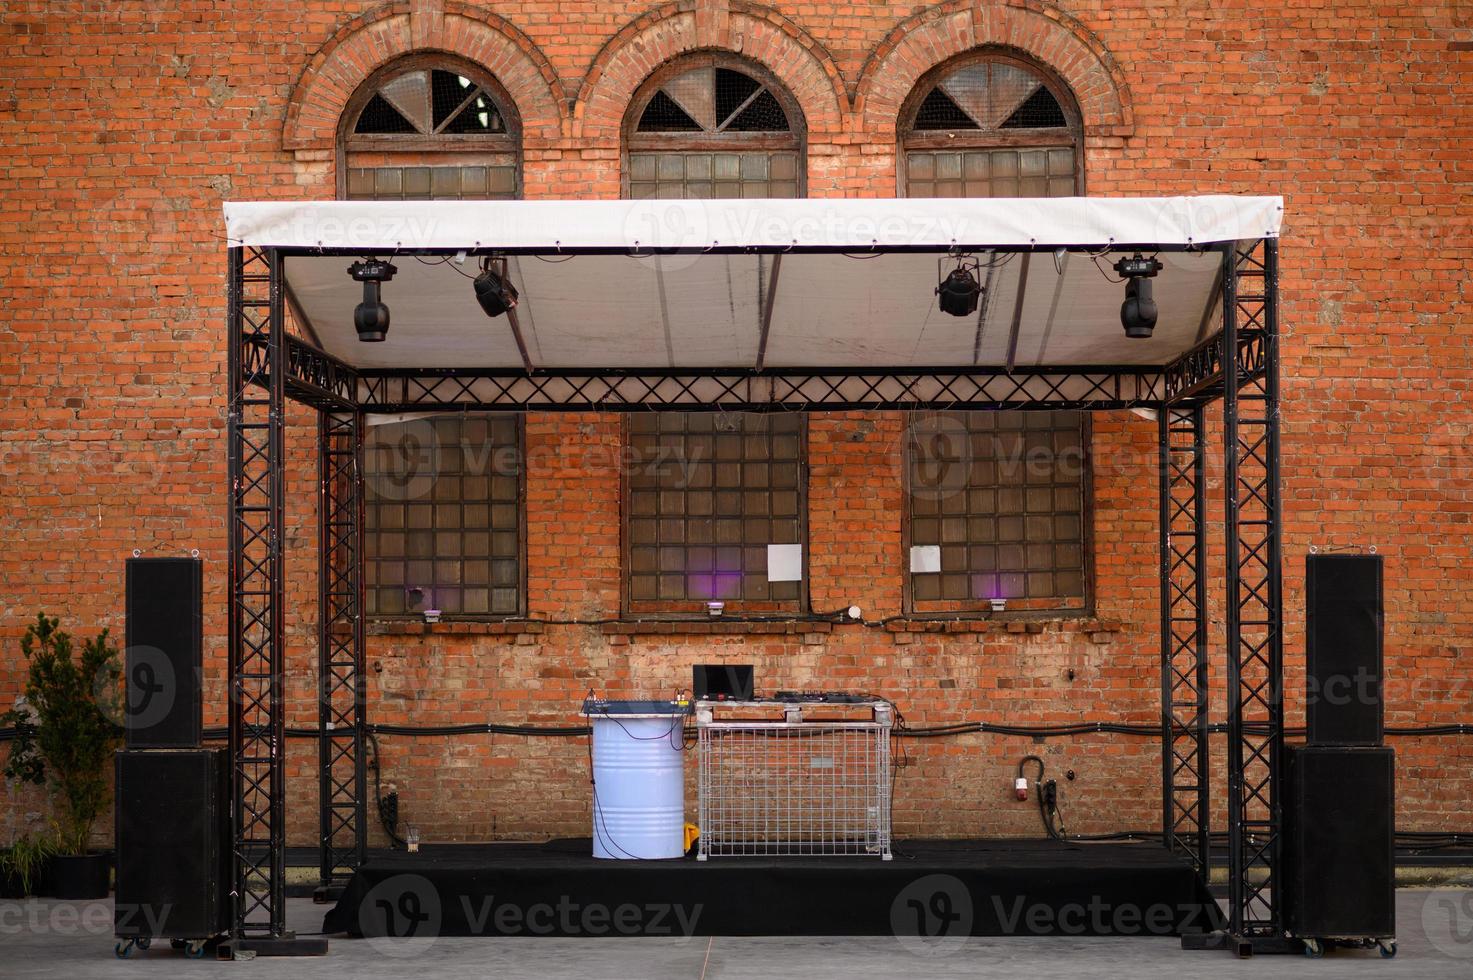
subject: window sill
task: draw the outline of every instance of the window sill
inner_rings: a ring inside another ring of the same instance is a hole
[[[446,635],[451,636],[518,636],[526,634],[542,634],[547,624],[525,620],[444,620],[434,623],[412,620],[370,620],[365,623],[365,635],[372,636]]]
[[[910,636],[916,634],[1026,634],[1059,633],[1088,634],[1094,642],[1105,642],[1126,628],[1126,624],[1082,614],[1061,614],[1037,612],[963,618],[914,616],[892,619],[879,626],[803,618],[748,621],[737,619],[653,619],[580,624],[555,624],[532,619],[494,621],[446,620],[433,624],[407,620],[373,620],[364,625],[367,636],[501,636],[513,638],[543,636],[551,625],[575,629],[595,628],[608,637],[720,635],[801,635],[815,640],[838,629],[861,629]]]

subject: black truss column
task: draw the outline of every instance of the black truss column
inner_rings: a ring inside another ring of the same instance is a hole
[[[363,499],[362,460],[363,416],[359,413],[323,413],[319,415],[318,441],[319,487],[319,659],[318,663],[320,808],[320,889],[342,885],[362,862],[366,853],[365,776],[362,763],[364,722],[363,625],[361,609]]]
[[[1190,858],[1204,880],[1208,870],[1210,818],[1209,801],[1208,705],[1205,500],[1205,447],[1204,414],[1200,406],[1161,409],[1159,423],[1162,685],[1162,836],[1169,848]]]
[[[1277,343],[1277,241],[1263,239],[1234,249],[1232,265],[1224,281],[1224,347],[1223,380],[1225,473],[1226,609],[1228,740],[1229,930],[1240,942],[1283,937],[1283,912],[1277,879],[1282,826],[1278,788],[1283,741],[1282,690],[1282,614],[1279,463],[1279,419]]]
[[[234,868],[232,938],[279,937],[285,933],[284,882],[284,719],[282,699],[283,643],[283,428],[284,424],[283,295],[280,257],[275,251],[233,247],[229,251],[229,375],[228,440],[230,499],[229,532],[229,746],[233,768]]]

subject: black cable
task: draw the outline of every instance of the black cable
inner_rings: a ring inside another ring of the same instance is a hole
[[[365,737],[372,750],[372,756],[368,763],[373,772],[374,791],[376,807],[383,829],[393,845],[399,849],[407,846],[405,840],[397,834],[395,825],[389,818],[382,795],[380,756],[379,747],[376,736],[371,732],[366,732]]]

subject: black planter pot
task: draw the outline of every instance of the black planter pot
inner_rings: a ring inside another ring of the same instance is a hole
[[[95,899],[107,897],[110,891],[110,876],[113,856],[112,852],[91,852],[84,855],[58,855],[52,856],[45,895],[60,899]]]
[[[12,872],[0,872],[0,899],[19,899],[27,896],[22,885],[20,876]]]

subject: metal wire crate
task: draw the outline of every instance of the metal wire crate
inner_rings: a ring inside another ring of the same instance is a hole
[[[696,706],[699,770],[699,857],[844,855],[891,859],[891,787],[890,740],[893,717],[891,706],[883,701],[863,701],[844,707],[864,709],[868,718],[804,718],[804,710],[818,705],[783,702],[698,702]],[[739,708],[782,709],[783,720],[716,719],[715,712]]]

